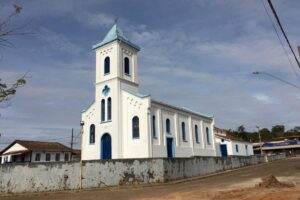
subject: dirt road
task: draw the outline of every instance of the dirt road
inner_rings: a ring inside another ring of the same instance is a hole
[[[116,199],[120,200],[125,199],[149,199],[153,200],[160,199],[221,199],[247,199],[251,200],[266,199],[275,199],[279,200],[283,199],[300,200],[300,157],[281,160],[266,164],[248,167],[241,169],[202,179],[191,180],[179,183],[174,183],[144,187],[139,186],[137,187],[130,186],[126,187],[88,190],[82,191],[70,191],[47,193],[32,194],[18,195],[0,196],[0,200],[41,200],[80,200],[111,199]],[[255,187],[261,180],[260,178],[269,174],[273,174],[279,181],[293,183],[296,187],[288,188],[281,187],[275,188],[261,188]]]

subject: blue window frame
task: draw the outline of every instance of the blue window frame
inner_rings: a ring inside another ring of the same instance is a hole
[[[95,142],[95,126],[96,125],[92,124],[90,126],[90,137],[89,140],[90,138],[89,142],[90,140],[90,144],[94,144]]]
[[[185,141],[186,141],[186,136],[185,123],[183,122],[181,123],[182,133],[182,140]]]
[[[152,117],[152,126],[153,138],[157,138],[156,133],[156,118],[154,114]]]
[[[199,140],[198,130],[198,126],[196,124],[195,126],[195,135],[196,143],[200,143]]]
[[[209,132],[209,128],[207,126],[206,128],[206,134],[207,144],[210,145],[211,144]]]
[[[136,116],[135,115],[132,119],[132,134],[133,138],[139,138],[139,118]]]
[[[239,152],[238,144],[234,145],[236,146],[236,152]]]
[[[130,58],[126,57],[124,59],[124,73],[128,75],[130,75],[130,64],[129,59]]]
[[[166,131],[167,133],[171,133],[170,123],[170,119],[167,118],[166,121]]]
[[[103,98],[101,101],[101,122],[104,122],[105,120],[105,101]]]
[[[112,102],[111,97],[109,97],[107,101],[107,120],[111,120],[112,114],[112,110],[111,112],[112,107],[111,103],[112,105]]]
[[[109,74],[110,72],[110,58],[108,57],[106,57],[104,61],[104,74]]]

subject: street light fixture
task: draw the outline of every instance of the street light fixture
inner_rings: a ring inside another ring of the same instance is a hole
[[[300,87],[299,86],[287,81],[280,78],[276,76],[266,72],[262,72],[256,71],[254,72],[252,72],[252,74],[257,75],[261,74],[264,75],[268,76],[272,78],[282,82],[286,84],[291,86],[300,90]]]

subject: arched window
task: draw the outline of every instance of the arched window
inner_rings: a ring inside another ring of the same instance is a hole
[[[182,137],[183,141],[186,141],[186,136],[185,123],[183,122],[181,123],[182,133]]]
[[[152,126],[153,138],[154,138],[158,137],[156,135],[156,120],[155,122],[156,119],[154,114],[152,117]]]
[[[107,107],[107,120],[111,120],[112,113],[111,112],[111,108],[112,104],[111,106],[112,101],[111,103],[111,97],[108,98]]]
[[[199,140],[198,130],[198,126],[196,124],[195,126],[195,137],[196,143],[200,143]]]
[[[110,58],[108,57],[106,57],[104,61],[104,74],[106,74],[110,73]]]
[[[170,120],[168,119],[166,119],[166,131],[167,133],[171,133],[170,124]]]
[[[94,144],[95,142],[95,125],[93,124],[91,125],[90,126],[90,144]]]
[[[129,59],[130,58],[126,57],[124,59],[124,73],[129,75],[130,73],[130,64]]]
[[[209,128],[207,126],[206,128],[206,134],[207,144],[210,145],[211,144],[209,132]]]
[[[132,132],[133,138],[139,138],[139,118],[136,116],[132,118]]]
[[[101,121],[104,122],[105,120],[105,101],[103,98],[101,101]]]

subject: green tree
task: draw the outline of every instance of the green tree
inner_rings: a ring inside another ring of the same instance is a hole
[[[14,10],[9,16],[4,19],[0,21],[0,47],[9,47],[13,46],[11,42],[9,41],[9,37],[17,35],[23,35],[28,33],[20,32],[20,30],[24,27],[10,27],[10,23],[13,17],[20,13],[22,9],[22,7],[15,5],[14,6]],[[0,76],[0,103],[8,100],[16,94],[17,89],[25,84],[26,84],[25,75],[24,76],[16,80],[14,84],[8,85],[8,84],[3,82],[3,81]]]
[[[277,137],[284,136],[285,130],[285,126],[283,125],[276,125],[272,127],[271,131],[273,135]]]

